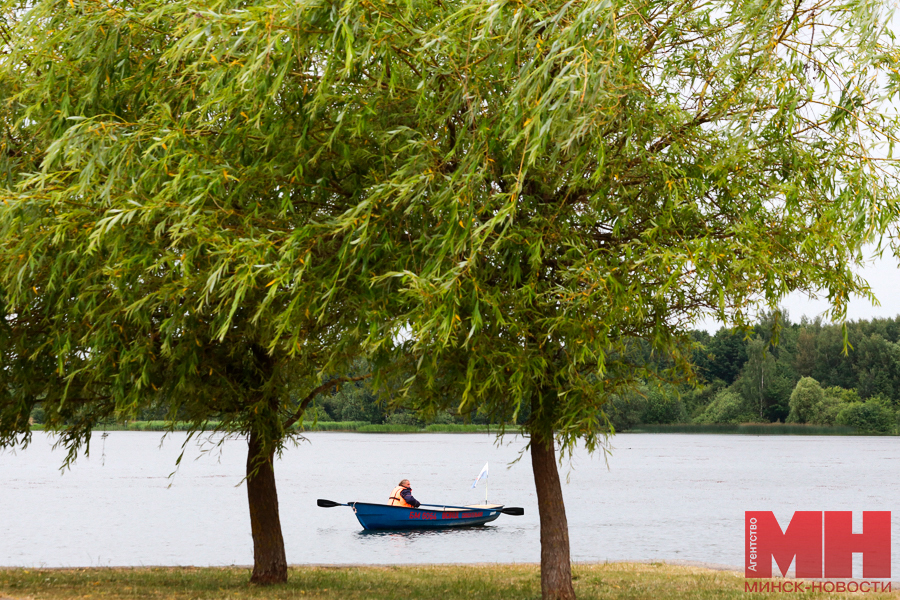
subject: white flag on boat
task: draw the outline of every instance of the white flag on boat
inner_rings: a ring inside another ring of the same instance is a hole
[[[488,463],[486,463],[482,470],[476,478],[471,487],[472,489],[476,488],[477,483],[481,480],[483,476],[486,480],[488,477]]]

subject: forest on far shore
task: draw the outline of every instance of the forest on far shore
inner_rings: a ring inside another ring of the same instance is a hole
[[[697,385],[647,382],[628,394],[613,396],[605,406],[606,415],[616,431],[627,431],[644,425],[695,424],[786,423],[852,427],[860,433],[896,434],[900,412],[900,317],[847,322],[848,346],[845,353],[842,326],[804,318],[794,323],[783,313],[764,313],[757,324],[744,332],[721,328],[714,335],[702,330],[692,330],[694,364],[698,378]],[[461,415],[444,411],[427,420],[409,410],[393,410],[384,405],[368,379],[346,384],[333,394],[318,398],[304,419],[308,423],[349,422],[419,427],[468,423],[487,425],[490,419],[479,413]],[[139,420],[148,421],[170,418],[165,408],[143,410]],[[369,365],[360,359],[350,376],[366,373]],[[33,413],[35,423],[43,423],[43,410],[38,406]],[[519,416],[521,422],[528,418],[527,407]]]
[[[848,346],[845,353],[843,327],[805,318],[793,323],[786,314],[767,313],[749,331],[735,331],[722,328],[712,335],[705,331],[693,330],[692,337],[696,344],[692,356],[701,385],[695,387],[662,385],[646,386],[638,393],[612,400],[608,413],[617,430],[626,430],[642,424],[693,423],[788,423],[849,426],[866,433],[895,433],[900,408],[900,317],[847,322]],[[776,317],[781,321],[776,341],[774,337]]]

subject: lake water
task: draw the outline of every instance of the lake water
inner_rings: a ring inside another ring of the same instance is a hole
[[[645,434],[615,435],[609,458],[580,451],[561,470],[574,561],[664,560],[714,563],[743,569],[743,511],[772,510],[784,528],[795,510],[852,510],[858,532],[863,510],[900,510],[900,481],[897,476],[900,447],[895,437],[818,437]],[[539,522],[529,454],[510,467],[524,445],[520,437],[497,445],[493,436],[477,434],[363,434],[322,432],[307,434],[308,442],[289,448],[275,466],[288,561],[292,564],[539,562]],[[246,455],[245,441],[229,439],[220,447],[190,441],[178,472],[169,479],[186,434],[169,435],[160,448],[161,433],[111,431],[105,439],[96,433],[90,458],[80,458],[71,471],[59,472],[64,450],[51,450],[52,440],[40,432],[27,450],[0,454],[0,566],[251,565],[252,547],[245,487],[241,483]],[[490,464],[488,500],[526,509],[523,517],[502,516],[485,528],[405,533],[364,533],[349,508],[318,509],[316,498],[383,503],[400,478],[409,477],[417,500],[428,503],[467,504],[484,501],[484,485],[472,491],[471,482],[487,460]],[[900,573],[897,522],[894,518],[893,573]]]

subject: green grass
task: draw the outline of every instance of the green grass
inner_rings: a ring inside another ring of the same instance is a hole
[[[157,421],[136,421],[128,422],[127,426],[123,425],[112,425],[100,426],[94,430],[99,432],[102,428],[108,431],[115,430],[142,431],[165,431],[169,430],[169,423],[165,421],[159,420]],[[185,431],[190,429],[190,424],[185,422],[176,422],[172,428],[176,431]],[[218,422],[209,422],[209,429],[214,429]]]
[[[634,433],[738,434],[753,435],[859,435],[853,427],[841,426],[824,426],[780,423],[762,424],[654,424],[640,425],[628,431]],[[302,425],[302,431],[338,431],[368,433],[496,433],[496,426],[469,424],[432,424],[422,428],[412,425],[386,424],[374,424],[364,421],[320,421],[315,424],[306,421]],[[95,432],[112,431],[169,431],[167,421],[134,421],[123,424],[116,423],[96,426]],[[184,431],[190,428],[188,423],[178,422],[174,426],[174,431]],[[36,431],[42,430],[43,426],[36,424],[31,427]],[[219,422],[210,422],[211,431]],[[301,428],[299,424],[294,428]]]
[[[425,431],[429,432],[446,433],[471,433],[496,432],[497,428],[496,425],[493,430],[489,425],[467,424],[432,424],[425,427]]]
[[[854,427],[840,426],[823,426],[799,424],[762,423],[758,424],[657,424],[640,425],[629,431],[637,433],[691,433],[724,434],[768,435],[855,435],[856,431]]]
[[[366,421],[320,421],[316,423],[306,422],[294,425],[294,429],[300,429],[304,431],[344,431],[370,433],[418,433],[427,432],[466,433],[487,432],[491,431],[489,426],[466,424],[435,424],[422,428],[411,425],[383,424],[372,424]],[[101,433],[105,431],[156,431],[161,432],[169,430],[168,422],[160,420],[156,421],[133,421],[126,423],[113,423],[97,426],[94,431]],[[185,431],[190,429],[190,424],[182,422],[176,422],[173,429],[177,431]],[[43,430],[43,425],[33,424],[31,430],[38,431]],[[219,422],[210,422],[209,430],[213,429]]]
[[[356,431],[362,433],[416,433],[424,431],[420,428],[412,425],[392,424],[370,424],[359,427]]]
[[[102,568],[80,569],[0,569],[0,597],[60,600],[83,598],[112,600],[145,598],[152,600],[260,599],[393,600],[397,598],[455,600],[530,600],[540,598],[539,566],[533,564],[503,565],[474,565],[397,566],[379,567],[295,567],[290,570],[288,584],[265,587],[250,586],[248,568]],[[654,563],[574,564],[572,577],[579,600],[710,599],[754,600],[790,598],[845,600],[859,595],[831,593],[749,593],[744,591],[745,580],[740,573]],[[862,596],[875,600],[896,597],[886,593],[867,593]]]
[[[490,427],[485,425],[463,424],[434,424],[426,426],[424,429],[413,425],[391,424],[369,424],[363,423],[354,430],[361,433],[420,433],[424,432],[429,433],[478,433],[491,431]]]
[[[94,433],[102,433],[105,431],[156,431],[161,432],[170,430],[169,422],[160,420],[152,421],[130,421],[126,423],[117,423],[99,424],[94,429]],[[186,431],[191,428],[189,423],[183,422],[176,422],[171,429],[177,431]],[[44,426],[40,424],[34,424],[31,428],[35,431],[40,431],[44,430]],[[210,422],[208,429],[212,430],[219,422]]]
[[[113,423],[97,426],[94,430],[95,432],[112,431],[156,431],[161,432],[169,430],[169,425],[167,421],[158,420],[156,421],[133,421],[126,423]],[[294,429],[301,429],[305,431],[357,431],[362,427],[371,425],[366,421],[320,421],[316,423],[306,422],[294,425]],[[186,431],[190,429],[190,424],[183,422],[175,422],[173,429],[177,431]],[[43,425],[33,424],[31,430],[38,431],[43,430]],[[219,422],[210,422],[207,430],[213,430]],[[419,431],[418,427],[413,430]]]
[[[368,421],[320,421],[314,424],[311,422],[303,422],[302,427],[303,431],[357,431],[361,427],[369,425]]]

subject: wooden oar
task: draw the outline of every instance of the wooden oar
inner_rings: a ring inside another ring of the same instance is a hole
[[[351,506],[348,504],[344,504],[324,499],[317,499],[317,505],[320,507],[328,508],[342,506]]]
[[[487,508],[481,510],[499,510],[501,513],[513,516],[520,516],[524,515],[524,509],[520,507],[507,507],[498,509],[494,508]],[[468,511],[480,510],[474,507],[443,505],[420,504],[420,506],[461,509]]]
[[[520,507],[507,507],[500,510],[500,512],[507,515],[516,516],[524,516],[524,508]]]

